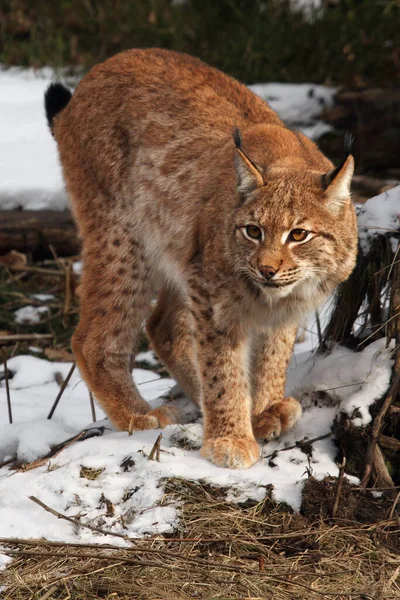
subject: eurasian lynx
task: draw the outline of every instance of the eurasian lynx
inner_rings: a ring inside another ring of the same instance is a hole
[[[246,87],[193,57],[157,49],[126,51],[93,68],[78,85],[73,96],[60,84],[52,84],[46,94],[46,112],[58,146],[66,185],[83,242],[83,265],[80,323],[73,338],[73,350],[81,374],[115,426],[122,430],[156,428],[175,422],[175,412],[166,406],[152,411],[132,382],[131,367],[143,321],[147,318],[147,332],[154,349],[190,398],[201,406],[205,418],[202,455],[218,465],[233,468],[247,468],[260,458],[256,438],[269,439],[290,429],[302,414],[299,401],[284,397],[285,375],[299,321],[305,312],[319,305],[353,270],[357,246],[356,220],[349,193],[354,161],[350,154],[336,170],[309,139],[286,128],[269,106]],[[158,290],[158,305],[149,317],[151,298]]]

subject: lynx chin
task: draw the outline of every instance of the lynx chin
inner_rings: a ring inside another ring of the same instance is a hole
[[[257,439],[268,440],[292,428],[301,415],[301,406],[295,398],[284,396],[285,377],[299,321],[305,313],[319,305],[353,270],[357,249],[357,226],[349,191],[354,162],[349,152],[337,169],[305,135],[288,130],[274,111],[244,85],[188,55],[157,49],[126,51],[93,68],[80,82],[73,95],[59,83],[50,86],[44,99],[48,121],[58,146],[65,182],[82,240],[84,269],[82,278],[80,320],[72,341],[76,362],[85,381],[117,429],[132,430],[159,428],[177,421],[177,412],[167,405],[151,411],[132,381],[131,370],[143,322],[154,350],[189,397],[202,408],[204,420],[203,456],[221,467],[248,468],[260,458]],[[152,312],[150,299],[157,294],[158,303]]]

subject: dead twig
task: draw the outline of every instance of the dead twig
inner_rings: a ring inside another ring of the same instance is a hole
[[[0,265],[2,267],[6,268],[11,271],[34,273],[55,276],[64,277],[65,275],[63,271],[48,269],[38,267],[20,266],[13,266],[7,265],[9,266]]]
[[[387,436],[383,434],[379,434],[378,439],[379,445],[385,448],[396,452],[400,452],[400,440],[398,440],[389,436]]]
[[[41,340],[48,340],[53,338],[53,334],[42,334],[32,333],[30,334],[18,334],[0,335],[0,343],[5,343],[18,341]]]
[[[374,421],[372,429],[372,434],[366,454],[366,464],[363,477],[361,483],[361,487],[363,488],[367,487],[371,476],[374,460],[375,450],[382,425],[387,412],[398,389],[400,381],[400,372],[394,374],[389,390],[379,412]]]
[[[1,468],[10,464],[16,461],[16,457],[12,457],[14,458],[10,458],[4,461],[0,462],[0,468]]]
[[[87,430],[82,430],[79,434],[60,443],[53,447],[50,452],[43,457],[35,460],[30,463],[16,465],[13,469],[19,472],[25,472],[39,467],[46,463],[50,458],[54,458],[59,455],[62,451],[81,439],[87,434]]]
[[[162,434],[159,434],[152,448],[148,457],[148,460],[156,461],[159,462],[160,458],[160,447],[162,436]]]
[[[335,518],[339,506],[343,480],[346,462],[346,458],[344,456],[343,459],[342,463],[339,468],[339,473],[336,486],[335,493],[334,501],[332,509],[332,518]]]
[[[389,473],[388,468],[385,461],[385,458],[379,445],[377,443],[374,448],[373,461],[373,470],[374,480],[377,484],[379,486],[388,488],[386,494],[388,496],[393,498],[396,494],[396,490],[395,485],[392,478]]]
[[[96,422],[97,419],[96,418],[95,405],[93,395],[91,391],[89,389],[89,395],[91,411],[92,419],[93,422]]]
[[[5,384],[7,401],[8,413],[9,422],[11,425],[13,421],[12,416],[12,412],[11,399],[9,385],[8,373],[7,360],[7,353],[8,352],[4,351],[3,363],[4,367],[4,372]]]
[[[391,519],[393,518],[397,505],[400,498],[400,490],[399,490],[395,498],[391,508],[388,515],[388,518]]]
[[[301,440],[297,441],[294,445],[283,448],[277,449],[272,453],[261,458],[265,459],[275,457],[279,451],[280,452],[291,450],[296,448],[300,448],[302,450],[307,447],[318,441],[329,438],[333,435],[333,432],[329,432],[315,438],[310,439],[304,438]]]
[[[49,244],[49,248],[53,256],[54,260],[54,261],[60,270],[61,272],[65,273],[65,267],[63,263],[60,259],[56,251],[56,250],[52,244]]]
[[[28,556],[42,556],[43,558],[52,557],[90,558],[98,560],[105,560],[120,561],[139,566],[148,566],[170,569],[187,570],[182,567],[173,566],[165,563],[132,558],[114,554],[85,553],[80,552],[58,551],[46,551],[24,550],[6,550],[6,554],[13,556],[25,555]]]
[[[47,419],[51,419],[63,394],[69,382],[76,367],[76,363],[73,363],[69,372],[57,396],[47,417]]]
[[[42,596],[41,596],[39,600],[47,600],[51,597],[54,592],[56,592],[59,586],[57,585],[52,585],[46,593]]]
[[[63,309],[64,317],[64,323],[65,325],[70,313],[72,300],[72,281],[73,275],[72,268],[72,264],[69,264],[65,270],[65,292],[64,311]]]

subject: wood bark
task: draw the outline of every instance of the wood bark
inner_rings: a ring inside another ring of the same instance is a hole
[[[70,212],[66,210],[62,211],[46,211],[0,211],[0,255],[4,254],[11,250],[16,250],[28,254],[34,259],[41,259],[51,256],[50,245],[54,248],[59,256],[70,256],[79,254],[80,244],[76,227]]]
[[[323,120],[335,128],[334,132],[323,137],[319,142],[319,147],[331,158],[339,160],[343,153],[343,132],[348,130],[354,137],[354,154],[357,172],[364,172],[383,173],[398,176],[400,148],[400,87],[387,88],[343,89],[336,94],[334,106],[326,111],[322,116]]]

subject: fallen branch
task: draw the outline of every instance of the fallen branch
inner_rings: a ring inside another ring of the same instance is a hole
[[[77,230],[71,212],[67,210],[57,211],[48,210],[28,211],[6,210],[1,212],[0,235],[0,254],[12,249],[35,256],[51,256],[50,245],[54,248],[59,256],[69,256],[78,254],[80,250],[80,243]]]

